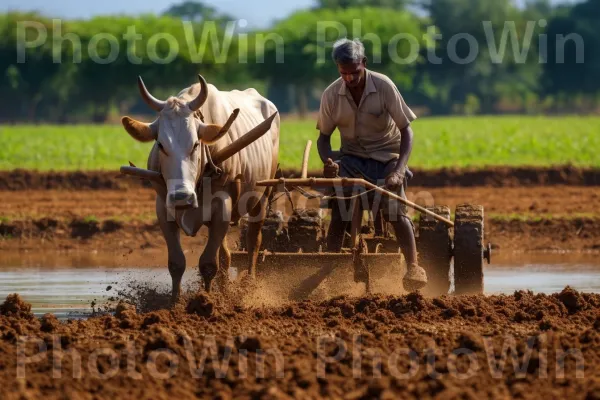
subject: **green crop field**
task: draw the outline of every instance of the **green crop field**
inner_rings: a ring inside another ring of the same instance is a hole
[[[531,117],[511,116],[507,117],[481,117],[421,118],[413,123],[415,138],[413,151],[410,161],[410,166],[426,169],[446,167],[525,166],[544,166],[569,164],[600,168],[600,117]],[[120,125],[77,125],[67,126],[45,125],[26,125],[8,126],[0,126],[0,170],[11,170],[17,168],[44,170],[115,170],[131,161],[140,167],[145,165],[150,144],[141,144],[132,139]],[[315,142],[318,135],[313,120],[301,121],[283,120],[281,129],[280,162],[283,168],[299,168],[305,143],[309,138]],[[310,169],[320,169],[321,165],[315,143],[311,151]],[[335,132],[333,142],[335,148],[339,147],[339,134]]]

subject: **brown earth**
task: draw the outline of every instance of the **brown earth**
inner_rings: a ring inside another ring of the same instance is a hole
[[[164,250],[164,244],[155,220],[154,209],[154,193],[151,189],[133,188],[129,189],[94,191],[48,190],[0,191],[0,249],[18,251],[39,249],[111,250],[122,251],[151,249]],[[408,198],[422,204],[447,204],[454,210],[457,204],[466,202],[484,205],[486,212],[486,238],[502,251],[562,250],[587,251],[600,251],[600,217],[595,208],[600,199],[600,187],[560,186],[516,187],[435,188],[409,187]],[[204,244],[205,234],[202,230],[197,238],[184,238],[184,244],[195,249]],[[284,196],[277,201],[276,206],[284,208],[287,214],[290,210],[289,204]],[[316,206],[315,202],[300,202],[305,198],[294,196],[296,206]],[[234,227],[230,236],[232,246],[237,241],[238,233]]]
[[[141,251],[140,256],[153,254],[166,256],[166,247],[157,223],[131,222],[126,223],[110,220],[101,222],[77,220],[62,222],[50,219],[18,221],[0,224],[0,248],[5,254],[46,250],[81,252],[92,251],[116,252],[119,256]],[[507,252],[524,252],[539,251],[600,252],[600,218],[577,218],[573,219],[546,219],[525,221],[517,219],[486,219],[485,241],[492,243],[494,251]],[[183,247],[193,252],[201,250],[206,242],[207,232],[203,228],[196,237],[182,237]],[[232,227],[228,236],[230,249],[235,249],[239,240],[239,227]]]
[[[491,187],[479,187],[429,188],[409,186],[407,190],[407,199],[426,205],[441,204],[450,206],[452,210],[460,203],[471,203],[484,205],[486,215],[513,215],[539,217],[571,217],[575,214],[581,216],[594,216],[597,212],[595,205],[600,202],[600,187],[566,186],[556,186],[495,188]],[[47,217],[57,219],[84,219],[89,218],[127,220],[153,220],[155,207],[154,203],[155,195],[153,189],[141,188],[96,191],[62,190],[42,190],[0,191],[0,218],[27,220]],[[303,207],[305,203],[299,203],[303,198],[294,195],[294,202]],[[289,206],[285,198],[281,198],[277,205]],[[308,206],[317,206],[314,201]]]
[[[459,186],[472,187],[478,186],[511,187],[526,185],[559,185],[600,186],[600,168],[581,168],[567,165],[552,167],[493,167],[481,169],[459,168],[447,168],[431,170],[410,169],[415,173],[410,185],[426,187],[455,187]],[[0,190],[20,190],[31,189],[36,190],[57,189],[98,190],[139,187],[150,187],[147,183],[137,179],[121,176],[118,171],[54,172],[41,172],[17,169],[10,171],[0,171]],[[283,170],[283,176],[288,177],[299,176],[299,170]],[[320,176],[322,171],[310,171],[308,176]]]
[[[555,398],[600,399],[600,295],[579,293],[569,288],[552,295],[517,292],[513,295],[426,298],[417,293],[400,296],[340,297],[291,303],[278,298],[261,286],[235,283],[225,295],[189,293],[174,307],[168,307],[167,296],[140,288],[119,296],[126,301],[87,320],[58,321],[52,314],[36,319],[27,303],[12,295],[0,307],[0,399],[144,399],[201,398],[242,399],[345,398],[349,399],[402,398],[474,399],[479,398]],[[100,253],[109,258],[102,265],[166,265],[165,246],[154,217],[154,193],[138,184],[128,187],[112,184],[120,181],[101,174],[64,175],[48,180],[48,175],[24,173],[30,178],[0,181],[0,265],[35,256],[47,266],[60,254],[84,266],[80,259]],[[526,187],[513,187],[524,175],[500,174],[485,184],[504,187],[426,187],[410,185],[408,197],[421,203],[431,201],[453,207],[462,202],[481,203],[486,209],[486,237],[500,252],[549,250],[600,251],[600,216],[595,210],[600,194],[598,183],[564,174],[560,185],[538,186],[550,175],[535,175]],[[182,238],[189,265],[195,265],[206,238],[204,229],[196,238]],[[232,247],[236,243],[240,228],[234,227],[229,237]],[[19,181],[26,190],[14,190]],[[278,201],[289,210],[284,197]]]
[[[119,303],[113,315],[102,315],[85,320],[60,322],[50,313],[38,320],[31,314],[30,307],[17,296],[11,296],[0,307],[0,380],[3,399],[103,399],[126,398],[155,399],[194,398],[241,399],[341,398],[350,399],[411,399],[546,398],[599,399],[600,392],[600,295],[579,293],[567,287],[560,293],[548,295],[517,292],[513,295],[424,298],[418,292],[402,296],[342,297],[320,302],[307,301],[274,307],[244,305],[244,292],[235,292],[227,298],[202,294],[192,295],[171,309],[161,309],[143,314],[130,305]]]

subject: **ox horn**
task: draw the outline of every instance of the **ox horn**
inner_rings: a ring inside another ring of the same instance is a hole
[[[239,113],[239,109],[236,108],[229,117],[227,122],[223,126],[212,124],[205,126],[201,135],[201,140],[206,144],[212,144],[216,142],[226,135]]]
[[[221,127],[220,132],[225,132],[225,133],[229,130],[231,126],[238,116],[240,111],[239,108],[236,108],[232,113],[225,124]]]
[[[136,177],[164,184],[164,180],[162,176],[159,172],[146,169],[139,168],[135,167],[130,161],[130,166],[123,166],[120,168],[120,172],[125,175],[135,176]]]
[[[271,116],[248,132],[229,145],[218,151],[211,157],[215,165],[218,165],[256,140],[264,135],[270,128],[273,121],[278,113],[276,112]]]
[[[145,85],[141,77],[142,76],[138,76],[138,87],[141,95],[144,101],[155,111],[160,112],[164,107],[166,103],[165,101],[159,100],[150,94]]]
[[[197,111],[204,104],[208,97],[208,90],[207,83],[203,76],[199,74],[198,77],[201,87],[200,91],[197,97],[188,103],[188,108],[193,111]]]

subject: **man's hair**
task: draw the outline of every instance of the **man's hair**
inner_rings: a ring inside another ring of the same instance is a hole
[[[362,62],[365,56],[364,46],[361,41],[357,38],[351,40],[344,38],[336,41],[333,46],[332,55],[333,60],[337,64],[347,64],[358,63]]]

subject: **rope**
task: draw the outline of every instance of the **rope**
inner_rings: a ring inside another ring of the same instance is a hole
[[[271,208],[272,204],[274,203],[280,198],[285,195],[290,203],[293,212],[297,211],[296,210],[294,203],[293,203],[290,191],[284,186],[283,187],[284,192],[279,194],[278,196],[274,196],[271,200],[269,204],[269,208]]]
[[[298,191],[302,195],[308,199],[334,200],[352,200],[359,197],[363,196],[371,192],[384,187],[384,185],[381,185],[357,194],[349,196],[343,196],[327,195],[320,193],[311,193],[299,186],[297,186],[293,189]],[[269,205],[273,204],[277,200],[284,195],[287,197],[291,205],[293,211],[295,211],[295,206],[292,200],[291,196],[291,192],[287,188],[284,179],[282,185],[284,192],[280,194],[272,199]]]
[[[293,213],[294,212],[295,214],[296,210],[294,203],[293,203],[290,191],[284,185],[283,189],[285,190],[285,194],[287,197],[291,205],[292,209]]]
[[[296,187],[295,189],[308,199],[312,199],[319,198],[323,200],[351,200],[365,195],[373,191],[377,190],[377,188],[383,188],[383,185],[382,185],[354,195],[348,196],[337,196],[333,195],[329,196],[320,193],[318,194],[311,193],[300,187]]]

